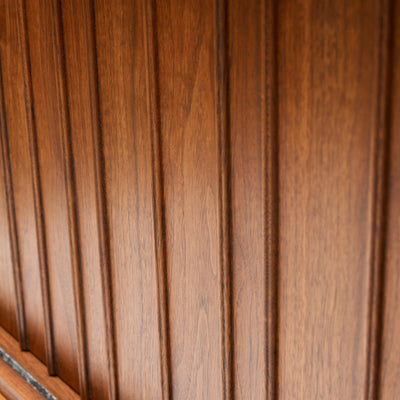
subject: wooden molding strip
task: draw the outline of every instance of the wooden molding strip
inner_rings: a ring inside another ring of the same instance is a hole
[[[6,354],[28,374],[34,379],[37,384],[57,399],[68,400],[77,400],[81,398],[72,388],[57,377],[52,377],[48,375],[47,367],[42,363],[32,354],[28,352],[24,352],[20,350],[18,342],[8,333],[4,329],[0,327],[0,346]],[[38,393],[23,377],[4,362],[0,360],[0,392],[10,400],[18,399],[43,399],[43,396]]]
[[[44,387],[28,372],[8,354],[0,347],[0,359],[6,363],[13,370],[27,383],[35,390],[44,398],[48,400],[58,400]]]
[[[152,188],[154,235],[157,289],[158,323],[160,351],[161,384],[163,400],[167,400],[172,399],[171,372],[170,340],[169,331],[169,314],[167,284],[166,246],[165,229],[165,218],[164,191],[162,159],[160,132],[160,117],[158,77],[158,63],[156,43],[155,18],[155,6],[154,1],[149,1],[143,0],[144,36],[144,45],[146,57],[147,89],[148,112],[151,132]]]
[[[228,50],[227,40],[228,36],[227,2],[223,0],[215,0],[215,46],[216,68],[215,74],[216,100],[216,128],[218,140],[219,210],[219,228],[220,264],[221,332],[222,362],[222,387],[223,399],[234,399],[234,356],[232,314],[232,293],[231,289],[232,271],[232,243],[231,202],[231,150],[229,110],[229,87],[227,54]]]
[[[262,89],[261,101],[263,137],[265,154],[263,158],[264,184],[265,229],[266,291],[265,305],[266,335],[266,394],[267,400],[278,399],[279,391],[279,272],[279,187],[278,148],[279,144],[278,137],[278,82],[277,55],[276,12],[277,2],[273,0],[263,0],[261,16],[261,71]]]

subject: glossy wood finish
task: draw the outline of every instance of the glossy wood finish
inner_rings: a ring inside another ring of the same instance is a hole
[[[0,328],[0,347],[5,344],[14,357],[56,391],[66,390],[70,398],[97,399],[360,399],[395,399],[398,393],[399,347],[398,300],[399,152],[399,0],[316,1],[274,0],[116,0],[0,0],[0,53],[2,83],[0,213],[1,245],[0,324],[35,355],[18,350],[16,340]],[[0,389],[14,391],[10,398],[35,398],[15,389],[17,380],[0,378]]]
[[[108,370],[104,367],[107,363],[107,352],[105,326],[103,322],[102,279],[100,263],[99,242],[91,239],[99,237],[97,217],[95,150],[96,142],[94,135],[98,135],[97,84],[94,48],[94,21],[93,6],[88,2],[61,2],[62,10],[63,36],[65,51],[65,65],[72,146],[74,165],[74,177],[76,188],[76,198],[81,266],[81,288],[85,303],[75,305],[81,308],[80,313],[86,317],[82,323],[86,326],[81,326],[84,334],[81,338],[83,346],[88,346],[86,355],[88,364],[86,374],[87,384],[93,397],[97,399],[107,398],[108,388]]]
[[[5,179],[5,167],[2,148],[0,154],[0,219],[1,223],[0,227],[1,237],[0,247],[1,245],[0,258],[0,271],[2,279],[0,279],[0,294],[1,298],[0,309],[0,316],[1,326],[11,333],[14,337],[18,337],[16,299],[11,258],[11,253],[10,234],[7,207],[7,195]],[[2,132],[5,128],[3,114],[1,117],[1,126]],[[0,99],[0,107],[2,107],[2,102]]]
[[[311,1],[301,2],[284,1],[279,4],[278,36],[279,100],[280,236],[280,398],[363,398],[367,371],[369,301],[374,223],[373,218],[375,155],[376,150],[379,70],[380,2],[370,1],[328,3]]]
[[[215,40],[217,34],[215,25],[214,4],[210,1],[164,2],[156,1],[157,46],[159,59],[159,95],[164,183],[169,309],[173,398],[223,398],[221,347],[222,334],[220,302],[220,275],[219,206],[219,175],[218,130],[216,118],[216,65]]]
[[[113,313],[115,324],[117,391],[122,398],[161,398],[161,383],[159,355],[156,270],[155,265],[152,198],[152,157],[150,125],[147,112],[148,108],[144,32],[144,4],[139,1],[125,1],[111,2],[100,0],[95,2],[96,26],[96,37],[102,144],[104,168],[106,227],[108,231]]]
[[[16,223],[16,236],[18,240],[19,261],[21,270],[22,286],[24,297],[23,305],[25,310],[26,336],[26,347],[41,359],[45,361],[45,352],[42,303],[40,280],[39,258],[37,242],[34,195],[32,180],[32,167],[30,150],[31,124],[31,104],[29,104],[29,87],[27,74],[25,37],[22,6],[22,1],[4,1],[5,25],[5,39],[1,43],[1,64],[3,83],[5,113],[7,117],[7,135],[13,191]]]
[[[72,257],[69,239],[69,226],[66,176],[67,172],[64,157],[63,136],[69,134],[65,103],[62,50],[58,1],[41,2],[37,1],[26,1],[26,16],[34,107],[40,175],[40,186],[42,197],[45,240],[50,289],[52,321],[51,329],[54,336],[54,367],[50,366],[52,372],[56,372],[74,387],[78,389],[78,355],[72,283]]]

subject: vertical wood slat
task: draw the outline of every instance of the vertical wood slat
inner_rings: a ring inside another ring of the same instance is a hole
[[[105,170],[105,164],[103,146],[103,135],[101,117],[99,71],[98,61],[95,6],[92,0],[91,5],[92,29],[95,66],[94,70],[96,85],[96,110],[98,117],[98,130],[93,130],[95,173],[96,199],[96,204],[99,235],[98,239],[99,243],[101,274],[102,291],[103,299],[104,317],[106,332],[106,341],[108,361],[109,389],[110,400],[119,400],[118,370],[115,329],[114,312],[114,299],[112,285],[111,263],[110,250],[110,235],[108,225],[107,207],[106,202]]]
[[[30,351],[42,360],[45,360],[45,342],[43,310],[40,283],[40,272],[37,239],[31,162],[29,144],[29,123],[31,111],[31,106],[28,102],[28,93],[24,28],[23,12],[21,1],[5,0],[4,7],[6,40],[1,45],[1,66],[3,74],[4,102],[7,118],[7,134],[12,181],[16,224],[16,233],[18,238],[19,256],[23,287],[27,337]]]
[[[89,399],[89,381],[85,315],[80,252],[79,247],[79,234],[77,218],[76,197],[76,188],[71,139],[71,128],[69,112],[65,56],[64,29],[62,19],[62,7],[61,0],[59,0],[57,6],[58,40],[58,44],[61,54],[61,71],[60,71],[62,82],[61,88],[62,104],[63,123],[64,123],[61,133],[62,150],[64,169],[64,175],[67,199],[68,226],[73,288],[74,303],[76,323],[77,339],[80,394],[83,400]]]
[[[2,238],[0,245],[0,273],[2,278],[0,281],[0,319],[2,327],[8,331],[12,335],[16,338],[18,338],[18,330],[17,311],[15,289],[12,267],[11,247],[9,233],[7,210],[6,190],[5,186],[3,153],[0,148],[0,217],[1,221],[5,221],[0,225],[0,234]]]
[[[220,246],[219,167],[219,138],[216,119],[216,23],[215,4],[213,0],[181,2],[174,0],[169,2],[156,1],[156,15],[159,89],[160,97],[160,118],[164,187],[168,281],[169,316],[171,347],[172,393],[174,398],[221,398],[225,395],[222,388],[221,305],[221,273]]]
[[[364,398],[365,394],[368,331],[367,320],[369,306],[372,208],[374,184],[374,160],[377,118],[377,82],[379,66],[379,0],[367,0],[347,2],[313,1],[278,1],[277,23],[278,39],[277,64],[279,80],[279,234],[280,239],[279,320],[279,395],[282,400],[296,398]]]
[[[389,145],[391,109],[392,47],[392,0],[384,0],[379,3],[380,7],[378,18],[379,34],[379,55],[377,119],[374,148],[373,197],[371,233],[372,231],[370,255],[371,263],[369,290],[368,332],[365,395],[366,400],[373,400],[379,398],[380,388],[380,382],[382,342],[383,306],[386,247],[387,215],[387,189],[389,157]]]
[[[50,293],[50,287],[48,265],[47,261],[44,218],[42,192],[41,188],[38,149],[33,99],[32,76],[27,25],[26,4],[26,0],[20,0],[20,12],[22,20],[22,32],[24,44],[23,59],[25,82],[25,87],[28,121],[29,146],[31,163],[35,215],[39,262],[42,298],[45,330],[46,364],[50,375],[55,375],[57,370],[54,343],[54,334]]]
[[[152,166],[153,204],[153,215],[156,271],[158,302],[158,324],[160,348],[160,360],[162,395],[164,400],[172,399],[171,376],[171,363],[169,327],[168,292],[168,287],[166,256],[165,215],[163,171],[163,166],[161,148],[160,113],[159,102],[158,71],[157,67],[158,61],[156,48],[155,44],[156,40],[156,33],[154,17],[155,7],[154,1],[148,1],[144,0],[144,29],[146,66],[148,111],[151,130]]]
[[[94,14],[93,1],[61,1],[62,13],[64,52],[67,89],[70,132],[73,158],[75,195],[77,215],[78,241],[80,256],[82,292],[84,293],[84,304],[86,319],[86,333],[89,393],[92,397],[98,399],[115,398],[116,390],[112,388],[114,362],[108,362],[107,340],[104,301],[110,301],[110,294],[103,296],[102,272],[104,264],[103,240],[100,230],[106,229],[101,219],[103,214],[102,207],[97,198],[103,194],[102,177],[96,178],[96,165],[99,159],[96,154],[100,152],[97,141],[100,127],[98,103],[98,84],[96,62]],[[100,209],[101,217],[97,216]],[[109,314],[107,320],[113,317]],[[106,282],[105,287],[110,287]]]
[[[265,289],[265,300],[266,342],[265,346],[266,358],[266,396],[267,400],[277,399],[279,391],[279,254],[279,164],[278,156],[279,152],[278,125],[278,89],[277,48],[276,18],[277,4],[276,0],[263,0],[261,14],[261,104],[263,148],[265,152],[263,159],[263,170],[265,174],[263,178],[264,214],[265,231],[264,235],[265,245],[265,264],[266,272]]]
[[[13,188],[11,170],[9,150],[6,115],[5,109],[2,71],[0,66],[0,125],[0,138],[3,157],[4,179],[4,184],[6,191],[7,211],[9,232],[11,248],[11,258],[16,298],[18,329],[19,340],[22,350],[27,350],[28,346],[26,324],[24,298],[22,278],[20,263],[17,232],[16,227]]]
[[[221,346],[222,368],[222,390],[224,399],[232,399],[234,394],[234,375],[233,371],[234,355],[232,316],[232,297],[231,284],[232,268],[231,264],[232,256],[231,193],[231,170],[229,105],[229,84],[227,63],[228,49],[227,2],[223,0],[215,0],[215,31],[216,71],[215,75],[216,99],[216,130],[218,137],[218,181],[219,222],[220,270],[220,296],[221,318]]]
[[[52,323],[55,355],[57,359],[56,373],[76,390],[79,390],[81,353],[77,336],[74,300],[74,286],[71,268],[73,254],[70,244],[70,229],[66,177],[69,173],[65,170],[63,136],[68,128],[67,114],[65,116],[65,85],[63,73],[59,7],[58,0],[53,0],[45,3],[34,0],[25,1],[32,93],[35,104],[35,127],[37,144],[38,164],[40,171],[40,182],[44,230],[46,243],[46,255],[48,270],[49,288],[51,299]]]
[[[141,1],[118,0],[114,2],[95,0],[96,38],[103,161],[105,206],[107,213],[108,244],[109,249],[115,336],[118,385],[120,398],[162,398],[162,393],[158,332],[157,289],[152,198],[152,164],[151,133],[147,106],[146,67],[146,53],[144,39],[143,5]]]

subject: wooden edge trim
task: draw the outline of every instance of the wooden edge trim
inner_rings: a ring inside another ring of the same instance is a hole
[[[279,393],[279,162],[278,97],[277,37],[277,0],[262,0],[261,22],[261,87],[262,133],[264,153],[263,160],[263,166],[264,176],[263,180],[264,212],[265,267],[266,271],[265,288],[266,293],[265,302],[266,337],[265,346],[266,374],[266,400],[278,399]]]
[[[81,398],[73,389],[59,378],[48,375],[47,367],[32,354],[28,352],[24,352],[20,350],[18,342],[8,333],[4,329],[0,327],[0,347],[17,363],[28,373],[44,388],[56,398],[66,400],[77,400]],[[11,399],[36,399],[36,394],[38,399],[43,399],[43,396],[39,395],[22,377],[4,362],[0,361],[0,393]],[[31,388],[30,391],[26,388]]]

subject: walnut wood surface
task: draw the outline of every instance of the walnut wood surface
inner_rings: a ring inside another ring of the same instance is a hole
[[[0,316],[1,326],[11,333],[14,337],[18,337],[16,300],[12,266],[9,224],[7,210],[7,196],[5,180],[3,152],[0,148],[0,223],[1,240],[0,244],[1,248],[0,255],[0,272],[2,279],[0,279]],[[1,129],[4,129],[4,120],[2,116],[1,125]],[[2,106],[2,102],[0,99],[0,106]]]
[[[280,250],[280,348],[280,399],[307,398],[363,398],[368,375],[368,321],[371,312],[369,302],[373,265],[372,251],[375,227],[373,206],[375,197],[376,145],[380,130],[378,123],[378,99],[380,79],[380,41],[382,12],[379,1],[325,2],[311,1],[282,1],[278,7],[279,142]]]
[[[74,307],[74,298],[72,284],[72,265],[73,257],[70,246],[68,208],[66,177],[67,173],[63,153],[63,135],[67,135],[68,124],[65,106],[63,67],[60,19],[57,0],[44,2],[34,0],[26,2],[26,16],[34,108],[40,175],[40,186],[43,204],[44,230],[51,302],[52,326],[54,337],[54,370],[72,386],[78,389],[78,353]]]
[[[1,135],[0,170],[0,346],[62,398],[127,400],[132,399],[396,399],[400,391],[399,257],[400,57],[400,0],[246,0],[0,0]],[[35,398],[13,373],[0,364],[0,391],[6,398]]]
[[[160,370],[156,275],[153,215],[152,160],[151,133],[148,115],[148,94],[146,74],[146,64],[144,12],[144,2],[121,0],[114,2],[99,0],[95,2],[96,37],[101,128],[105,199],[105,221],[108,232],[111,278],[112,310],[115,322],[114,338],[116,347],[118,392],[122,398],[161,398],[161,379]]]
[[[32,167],[29,142],[31,132],[30,109],[28,87],[28,77],[26,67],[26,53],[23,17],[21,1],[6,1],[4,3],[5,27],[4,25],[5,35],[1,43],[1,64],[4,93],[4,108],[7,119],[7,135],[12,183],[16,222],[16,236],[18,240],[19,260],[21,270],[22,286],[24,297],[23,305],[25,309],[26,334],[26,347],[41,359],[45,361],[44,326],[40,282],[39,257],[38,253],[36,227],[34,196],[31,171]]]

